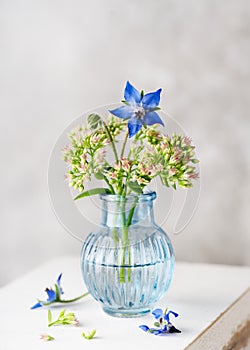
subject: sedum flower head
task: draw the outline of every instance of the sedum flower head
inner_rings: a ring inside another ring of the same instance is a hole
[[[69,170],[66,176],[69,182],[70,186],[81,191],[84,190],[86,182],[91,181],[92,176],[99,177],[102,172],[107,168],[108,164],[106,158],[106,148],[110,145],[110,141],[104,128],[102,123],[99,120],[99,124],[93,124],[93,118],[95,122],[97,117],[101,120],[101,117],[92,114],[88,124],[89,128],[81,128],[75,129],[70,133],[69,137],[71,144],[63,149],[63,159],[68,164]],[[125,126],[124,122],[117,120],[112,116],[108,121],[107,127],[110,133],[111,137],[117,137],[124,128]],[[104,179],[102,175],[100,179]]]

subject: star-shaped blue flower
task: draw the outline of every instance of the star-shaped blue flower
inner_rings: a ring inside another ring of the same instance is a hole
[[[88,292],[81,295],[72,299],[68,299],[66,300],[61,298],[61,297],[64,293],[62,289],[61,284],[62,272],[58,277],[56,283],[54,284],[54,288],[46,288],[45,291],[47,294],[47,300],[45,301],[38,300],[38,302],[30,308],[32,309],[36,309],[41,307],[50,305],[54,303],[69,303],[77,301],[81,299],[89,294]]]
[[[46,288],[45,290],[47,294],[48,297],[46,301],[41,301],[39,300],[36,304],[31,307],[31,309],[35,309],[41,307],[45,305],[48,305],[54,302],[59,301],[62,294],[64,294],[64,293],[61,287],[61,283],[62,273],[58,276],[55,286],[55,289],[50,288],[52,289]]]
[[[149,125],[160,124],[164,127],[164,123],[156,112],[159,108],[158,107],[160,100],[160,94],[162,90],[161,88],[154,92],[148,93],[144,95],[143,90],[141,93],[135,88],[127,81],[124,93],[124,97],[125,101],[123,101],[125,105],[110,111],[114,115],[120,118],[124,119],[128,119],[128,129],[130,138],[137,134],[142,127],[142,125]]]
[[[181,331],[175,328],[170,321],[170,317],[171,313],[174,317],[178,317],[178,314],[172,311],[167,312],[167,308],[164,313],[162,309],[156,309],[151,312],[157,321],[158,322],[154,322],[155,328],[151,328],[146,325],[142,325],[138,327],[148,333],[150,333],[156,335],[160,335],[170,333],[181,333]]]

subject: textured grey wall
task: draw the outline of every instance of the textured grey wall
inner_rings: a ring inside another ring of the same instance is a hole
[[[80,254],[80,243],[67,235],[54,216],[48,199],[46,182],[49,155],[54,144],[63,129],[76,117],[95,106],[119,101],[126,80],[130,79],[137,87],[149,91],[162,86],[164,93],[161,104],[162,108],[176,118],[192,137],[197,146],[202,168],[202,189],[199,207],[191,223],[180,236],[171,236],[178,260],[236,264],[250,264],[249,209],[249,168],[250,52],[249,45],[250,23],[250,6],[248,0],[180,0],[142,1],[99,0],[85,1],[80,0],[62,1],[0,0],[0,49],[1,183],[0,284],[4,284],[38,264],[54,256],[71,253]]]

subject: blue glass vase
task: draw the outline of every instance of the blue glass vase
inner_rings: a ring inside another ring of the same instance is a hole
[[[89,234],[83,246],[81,258],[81,264],[84,281],[91,295],[100,302],[105,312],[113,316],[122,317],[133,317],[143,315],[151,311],[154,305],[168,290],[173,275],[174,257],[172,245],[166,233],[154,223],[153,206],[153,201],[156,197],[156,192],[139,195],[131,195],[124,197],[117,195],[100,195],[103,203],[103,214],[101,226]]]

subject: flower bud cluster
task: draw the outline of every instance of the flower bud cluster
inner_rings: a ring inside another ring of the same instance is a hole
[[[79,127],[73,130],[69,136],[71,142],[70,146],[64,147],[64,161],[68,163],[69,169],[67,175],[70,185],[82,192],[86,181],[90,180],[93,174],[98,180],[105,180],[112,192],[110,193],[126,194],[132,191],[142,193],[143,189],[147,185],[157,176],[159,176],[164,186],[177,188],[177,185],[181,187],[192,187],[192,181],[198,178],[198,174],[195,165],[198,161],[195,156],[194,147],[190,138],[186,136],[174,134],[170,136],[160,132],[153,126],[143,126],[133,139],[130,149],[126,157],[122,154],[120,159],[116,156],[114,163],[109,161],[107,155],[107,148],[110,147],[114,150],[118,135],[126,129],[126,122],[122,119],[110,116],[108,120],[104,122],[97,114],[89,116],[90,128]]]
[[[192,187],[192,181],[198,178],[199,176],[194,165],[199,162],[195,156],[194,147],[190,138],[186,136],[174,134],[170,137],[164,134],[161,134],[153,128],[142,128],[142,129],[136,138],[137,143],[141,144],[146,142],[144,151],[140,153],[140,160],[144,165],[145,168],[151,171],[149,175],[152,177],[159,175],[163,184],[168,187],[171,186],[176,189],[178,184],[181,187]]]
[[[104,173],[110,184],[114,187],[115,191],[115,192],[120,194],[122,189],[123,189],[123,184],[127,182],[130,176],[133,164],[133,161],[132,161],[125,157],[123,157],[123,158],[112,166],[108,167],[106,171]]]
[[[79,326],[79,320],[78,320],[73,312],[66,313],[66,310],[64,309],[60,312],[58,317],[56,320],[52,321],[52,314],[50,308],[48,311],[48,327],[54,326],[57,325],[70,325]]]
[[[77,132],[73,131],[69,136],[72,145],[66,147],[63,151],[64,153],[64,161],[69,165],[69,170],[66,176],[68,178],[70,185],[75,189],[84,190],[84,183],[91,179],[91,175],[101,171],[107,162],[105,158],[106,154],[106,147],[110,142],[107,138],[105,133],[102,129],[93,131],[91,133],[81,128]]]
[[[112,115],[109,118],[108,123],[108,127],[111,134],[114,137],[118,136],[119,134],[125,130],[127,123],[125,120],[117,118]]]

